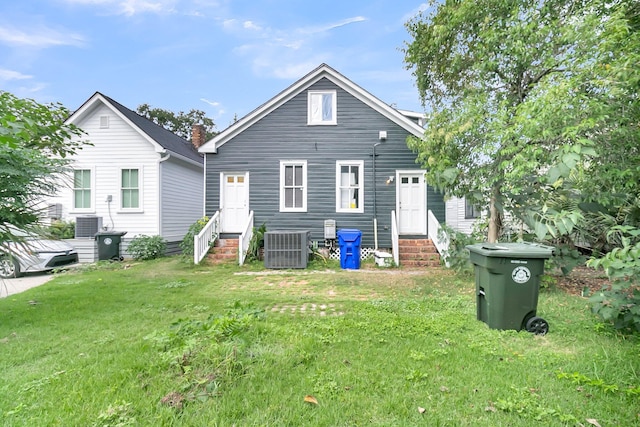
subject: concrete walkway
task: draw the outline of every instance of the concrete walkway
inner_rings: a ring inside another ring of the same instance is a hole
[[[53,278],[53,274],[49,273],[31,273],[18,278],[4,279],[0,279],[0,298],[2,298],[22,292],[34,287],[39,286],[47,282]]]

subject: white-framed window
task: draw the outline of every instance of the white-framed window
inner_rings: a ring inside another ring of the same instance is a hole
[[[335,89],[328,91],[308,91],[308,125],[337,125],[337,97]]]
[[[481,212],[480,208],[476,205],[472,204],[469,200],[465,198],[465,219],[473,219],[478,218],[481,216]]]
[[[142,211],[142,193],[141,189],[142,177],[142,170],[139,168],[120,168],[120,209],[124,211]]]
[[[92,212],[94,208],[93,203],[93,190],[94,174],[92,169],[75,169],[73,172],[73,211],[78,212]]]
[[[360,213],[364,212],[364,161],[336,161],[336,212],[347,212]]]
[[[280,212],[306,212],[307,208],[307,160],[292,160],[290,161],[280,161]]]

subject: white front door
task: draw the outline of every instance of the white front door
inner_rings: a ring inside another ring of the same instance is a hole
[[[426,234],[426,187],[423,171],[399,171],[397,174],[397,194],[398,230],[399,234]]]
[[[249,200],[248,173],[221,173],[221,210],[222,232],[229,233],[241,233],[247,221],[249,213]]]

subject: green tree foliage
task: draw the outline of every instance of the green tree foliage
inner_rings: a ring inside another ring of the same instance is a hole
[[[84,143],[77,138],[69,139],[73,136],[81,136],[82,132],[76,126],[64,124],[70,112],[59,104],[42,105],[30,99],[21,99],[7,92],[0,92],[0,242],[12,238],[10,229],[6,225],[11,224],[19,228],[28,229],[37,223],[39,216],[39,204],[42,199],[55,193],[61,182],[57,177],[66,171],[69,156],[75,153]]]
[[[196,221],[195,223],[191,224],[188,231],[183,238],[179,246],[182,251],[182,253],[186,259],[192,262],[194,253],[194,239],[207,224],[209,220],[209,216],[204,216]]]
[[[593,258],[588,262],[592,267],[604,269],[612,284],[598,292],[590,298],[593,312],[610,322],[618,329],[627,331],[640,332],[640,272],[640,229],[627,226],[615,226],[610,230],[609,237],[621,239],[621,244],[599,259]]]
[[[637,51],[629,57],[630,49],[638,43],[629,40],[631,2],[612,2],[605,7],[596,1],[548,0],[533,2],[525,0],[449,0],[431,3],[430,12],[407,22],[413,41],[405,48],[405,61],[414,73],[421,96],[431,116],[423,139],[409,139],[409,146],[418,153],[418,159],[427,170],[427,181],[452,195],[470,198],[475,202],[490,207],[488,239],[495,242],[500,232],[502,212],[507,209],[534,229],[539,237],[562,229],[570,229],[583,218],[581,213],[550,210],[546,203],[550,197],[566,191],[583,193],[584,177],[592,177],[594,170],[612,166],[613,156],[623,155],[624,137],[638,130],[620,129],[621,124],[637,125],[637,94],[637,80],[629,74],[637,74]],[[567,189],[564,181],[573,173],[578,175],[578,188]],[[612,174],[621,174],[620,185],[629,184],[622,171],[616,170]],[[604,147],[615,147],[616,155]],[[606,151],[609,160],[600,156]]]
[[[148,104],[142,104],[136,109],[139,114],[179,136],[187,140],[191,140],[192,129],[194,124],[199,124],[203,125],[205,130],[206,140],[213,138],[216,134],[215,129],[215,125],[213,119],[207,117],[204,111],[193,109],[186,113],[181,111],[177,114],[171,111],[158,108],[153,108]]]

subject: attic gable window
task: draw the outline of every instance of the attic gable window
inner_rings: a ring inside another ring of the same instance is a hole
[[[336,90],[331,91],[308,91],[308,125],[337,125],[337,99]]]
[[[109,116],[107,115],[102,115],[99,117],[100,121],[100,127],[101,129],[105,129],[109,128]]]

